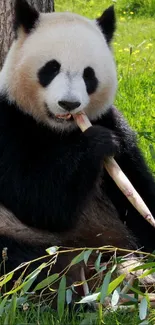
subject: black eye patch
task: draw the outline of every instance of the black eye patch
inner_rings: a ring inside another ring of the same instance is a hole
[[[86,86],[87,92],[89,95],[95,92],[97,88],[98,84],[98,80],[95,75],[95,73],[93,69],[94,68],[88,67],[84,69],[83,76],[84,81]]]
[[[60,70],[61,65],[55,60],[52,60],[48,62],[38,71],[38,78],[40,83],[43,87],[47,87],[51,82],[58,74]]]

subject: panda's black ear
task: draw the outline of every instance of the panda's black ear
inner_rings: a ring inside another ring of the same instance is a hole
[[[15,0],[15,8],[14,25],[14,29],[16,33],[19,27],[20,29],[21,25],[24,29],[25,33],[30,33],[30,32],[35,26],[35,25],[39,18],[39,13],[36,9],[31,7],[26,0]]]
[[[106,39],[108,43],[110,43],[113,37],[113,35],[115,31],[116,27],[116,18],[115,13],[114,6],[112,5],[104,11],[101,17],[96,19],[97,23],[98,24]]]

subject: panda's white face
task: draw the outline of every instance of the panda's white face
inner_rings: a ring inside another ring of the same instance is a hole
[[[113,102],[117,84],[115,64],[109,47],[105,39],[96,22],[74,14],[68,13],[52,13],[50,14],[40,14],[39,22],[34,30],[27,35],[20,29],[18,37],[14,42],[8,56],[0,77],[0,83],[3,78],[3,89],[7,87],[7,92],[11,101],[16,101],[21,108],[38,120],[60,130],[73,128],[75,125],[69,114],[74,114],[82,110],[86,112],[90,119],[95,119],[104,112]],[[58,117],[64,117],[64,119]]]

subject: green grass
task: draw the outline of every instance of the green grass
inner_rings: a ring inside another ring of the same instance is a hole
[[[116,57],[116,61],[118,73],[118,90],[116,98],[116,105],[121,110],[131,126],[136,132],[150,132],[150,140],[146,139],[146,134],[140,138],[139,143],[141,148],[150,167],[155,171],[155,165],[148,146],[155,141],[155,119],[154,121],[155,113],[155,62],[154,58],[155,48],[155,41],[154,30],[155,24],[153,20],[144,18],[142,19],[130,19],[126,17],[119,17],[118,30],[115,36],[114,45],[114,52]]]
[[[40,313],[32,306],[31,308],[26,311],[21,311],[17,312],[15,320],[13,325],[19,325],[17,324],[24,325],[37,325],[35,324],[44,325],[99,325],[98,315],[93,313],[75,312],[70,315],[67,311],[62,320],[58,320],[57,314],[49,308],[47,310],[42,309]],[[130,310],[129,312],[123,310],[119,310],[114,312],[106,312],[103,316],[103,325],[140,325],[140,320],[136,311],[132,311],[132,318]],[[0,319],[0,325],[4,325],[5,318]],[[154,324],[150,322],[149,325]]]

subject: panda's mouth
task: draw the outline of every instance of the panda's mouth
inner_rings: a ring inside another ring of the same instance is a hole
[[[61,114],[56,114],[56,115],[52,113],[49,109],[47,105],[46,106],[46,107],[48,118],[52,119],[59,123],[64,123],[66,121],[70,121],[68,122],[73,121],[74,121],[74,120],[71,114],[68,113],[64,114],[59,115]]]
[[[58,116],[56,113],[56,118],[60,119],[69,120],[71,119],[72,115],[68,113],[69,114],[61,114],[63,115],[58,114]]]

